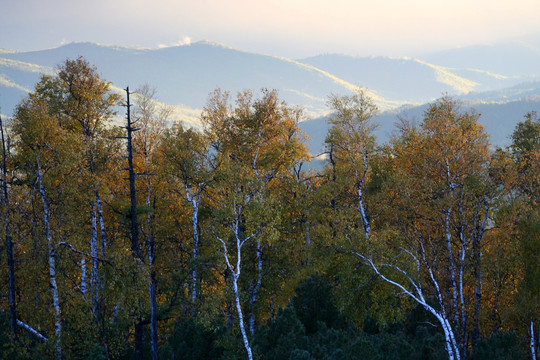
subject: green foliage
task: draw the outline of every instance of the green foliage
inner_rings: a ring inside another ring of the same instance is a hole
[[[533,151],[540,149],[540,120],[535,111],[528,113],[525,117],[525,121],[518,123],[512,135],[512,144],[511,148],[515,156],[520,157]]]
[[[519,340],[517,336],[514,332],[496,332],[491,334],[488,338],[484,339],[479,343],[471,357],[472,360],[523,360],[528,359],[528,354],[523,350],[526,348]]]
[[[38,340],[29,333],[17,330],[18,335],[15,341],[11,342],[10,337],[11,331],[9,323],[9,314],[0,313],[0,359],[21,360],[39,360],[51,354],[50,347],[46,344]]]
[[[298,318],[294,306],[290,304],[284,309],[280,308],[275,320],[269,320],[267,327],[261,327],[258,331],[255,340],[255,345],[265,360],[276,360],[286,358],[292,355],[295,350],[300,349],[305,349],[307,344],[307,338],[305,338],[305,328]]]
[[[100,345],[95,345],[92,349],[88,358],[90,360],[90,359],[95,360],[106,360],[108,359],[106,351],[104,347]]]
[[[219,345],[218,340],[221,335],[219,329],[209,329],[198,323],[196,319],[190,318],[186,319],[180,318],[176,323],[174,331],[161,350],[160,355],[162,359],[179,359],[192,360],[219,359],[223,353],[223,349]]]
[[[332,292],[332,288],[330,284],[322,279],[317,273],[302,282],[297,288],[295,297],[291,300],[296,311],[298,318],[304,326],[307,334],[314,334],[323,323],[326,328],[339,329],[345,328],[345,320],[335,305],[334,296]]]
[[[278,360],[283,359],[351,359],[372,359],[376,360],[391,359],[445,359],[447,355],[444,350],[442,333],[431,325],[429,330],[424,323],[425,313],[415,309],[408,316],[405,322],[386,327],[382,327],[373,320],[366,320],[365,330],[361,332],[352,326],[345,323],[343,317],[336,307],[332,295],[328,293],[332,287],[319,276],[315,275],[302,282],[296,290],[296,296],[285,309],[280,309],[275,320],[269,320],[266,325],[258,329],[255,340],[256,348],[262,359]],[[313,297],[320,299],[308,305],[303,301]],[[311,332],[306,331],[306,324],[313,328]],[[329,314],[335,317],[338,321],[330,320]],[[316,318],[316,323],[312,321],[309,317]],[[322,296],[316,295],[320,291]],[[306,323],[301,322],[302,317]],[[316,304],[322,308],[317,308]]]

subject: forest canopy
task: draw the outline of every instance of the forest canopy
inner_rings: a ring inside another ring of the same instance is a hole
[[[329,95],[328,105],[332,112],[321,166],[314,166],[298,124],[303,110],[281,101],[276,90],[246,91],[234,94],[216,88],[200,115],[201,129],[192,129],[172,120],[172,110],[156,101],[155,91],[147,85],[119,95],[83,57],[60,64],[56,76],[43,76],[8,121],[2,119],[1,263],[0,359],[384,359],[539,359],[540,334],[540,217],[539,210],[540,120],[532,109],[516,127],[509,148],[493,148],[475,110],[462,111],[457,100],[447,95],[430,104],[419,124],[402,121],[390,141],[379,144],[374,134],[377,105],[360,89],[350,95]]]

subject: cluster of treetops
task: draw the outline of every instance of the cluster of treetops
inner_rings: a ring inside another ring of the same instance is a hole
[[[461,110],[457,101],[447,95],[431,104],[419,122],[400,121],[390,141],[380,145],[374,137],[376,105],[361,89],[349,96],[329,96],[330,126],[318,166],[314,166],[298,124],[303,112],[280,100],[276,91],[230,93],[215,89],[200,116],[201,128],[193,129],[172,121],[173,111],[154,100],[154,91],[146,85],[131,93],[116,92],[83,57],[61,63],[55,76],[43,76],[9,119],[0,123],[2,145],[0,331],[0,359],[334,359],[539,359],[540,309],[540,216],[539,212],[540,122],[534,112],[527,114],[510,135],[510,147],[493,148],[476,112]]]

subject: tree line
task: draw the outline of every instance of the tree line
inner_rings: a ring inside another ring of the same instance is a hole
[[[0,357],[18,359],[358,359],[539,359],[540,283],[539,239],[540,121],[534,111],[515,127],[509,148],[493,148],[475,110],[463,111],[452,97],[444,96],[430,105],[420,122],[401,120],[389,142],[379,145],[374,135],[377,106],[361,89],[351,95],[329,96],[330,124],[319,166],[315,166],[298,125],[303,111],[280,100],[276,90],[244,91],[234,95],[216,88],[200,115],[201,130],[172,121],[173,111],[155,101],[155,91],[146,85],[121,97],[83,57],[61,63],[55,76],[43,76],[8,121],[0,122],[2,149],[2,257]]]

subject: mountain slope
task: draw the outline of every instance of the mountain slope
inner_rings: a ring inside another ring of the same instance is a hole
[[[331,93],[348,93],[354,89],[354,85],[328,73],[311,66],[286,59],[240,51],[218,44],[206,42],[193,43],[195,44],[159,49],[139,49],[105,46],[89,43],[76,43],[49,50],[29,52],[0,54],[0,58],[20,61],[50,68],[68,58],[75,58],[82,55],[91,63],[96,65],[103,77],[121,88],[129,85],[132,89],[144,83],[157,86],[158,96],[161,101],[171,104],[182,104],[200,110],[206,102],[209,93],[218,87],[234,92],[249,89],[256,91],[262,88],[275,88],[280,90],[280,96],[289,103],[302,105],[308,113],[320,113],[326,111],[326,98]],[[384,109],[394,105],[372,93],[372,95]]]
[[[489,139],[492,146],[506,146],[510,144],[510,136],[514,130],[517,123],[524,120],[524,116],[529,112],[534,111],[540,112],[540,97],[516,100],[500,103],[490,103],[462,100],[461,110],[465,111],[473,109],[481,115],[479,121],[485,128],[490,137]],[[383,112],[372,121],[378,125],[375,133],[378,143],[382,144],[390,139],[397,130],[396,124],[400,123],[400,119],[404,119],[416,124],[421,123],[424,113],[429,104],[414,106],[406,106],[397,110]],[[307,145],[312,155],[320,154],[324,148],[324,141],[328,130],[330,126],[328,122],[328,116],[308,120],[304,122],[300,123],[300,127],[306,134],[309,138]]]
[[[534,41],[529,43],[523,42],[511,42],[502,44],[464,47],[425,55],[420,57],[425,61],[443,66],[456,68],[469,69],[478,69],[507,76],[511,76],[524,78],[540,77],[540,41]]]
[[[319,68],[360,86],[375,90],[386,98],[416,103],[426,102],[440,97],[442,93],[464,94],[474,90],[478,91],[498,89],[515,84],[519,80],[481,70],[474,70],[444,67],[420,60],[411,58],[357,57],[333,54],[335,55],[322,55],[303,59],[299,61]]]

